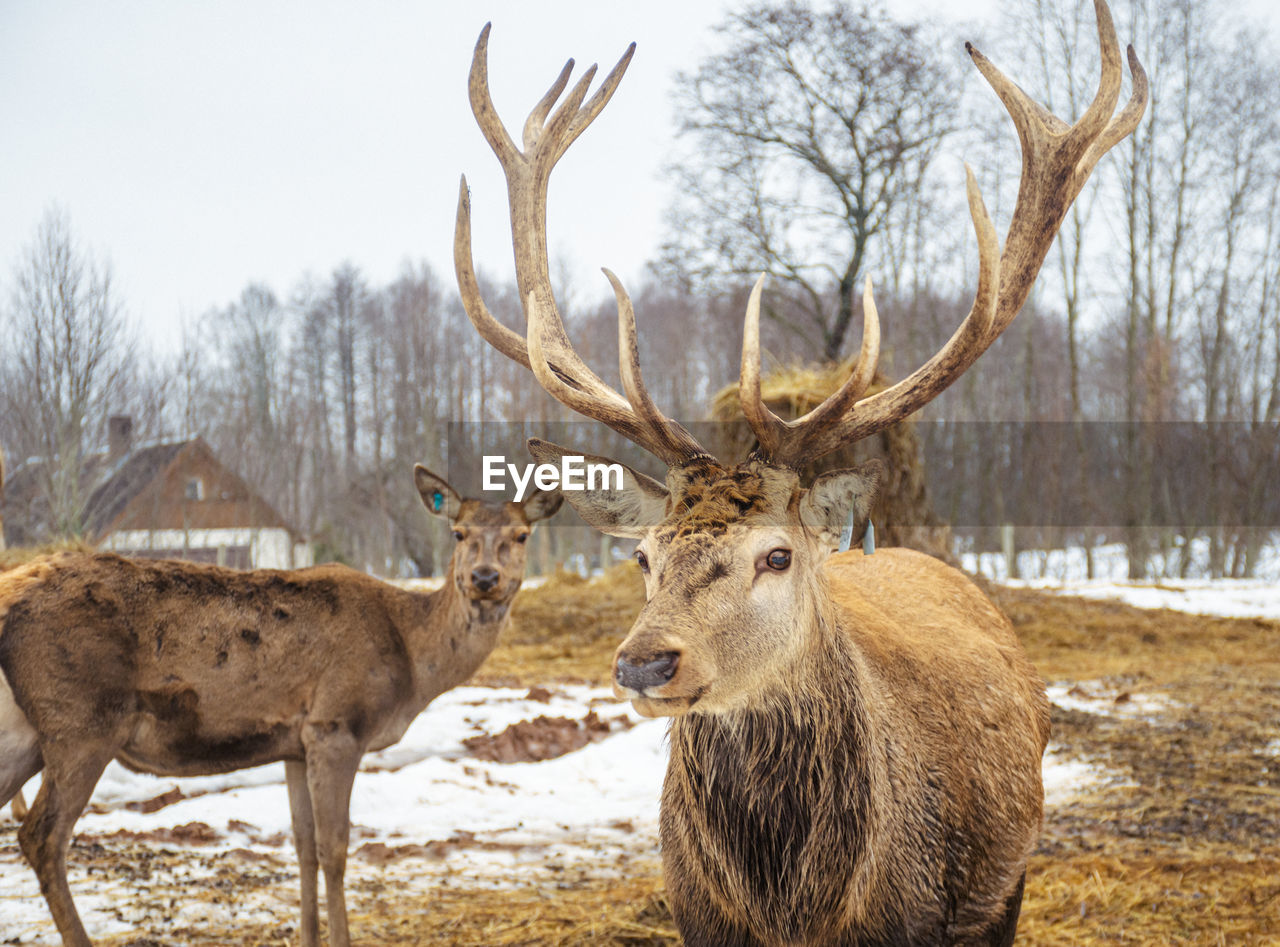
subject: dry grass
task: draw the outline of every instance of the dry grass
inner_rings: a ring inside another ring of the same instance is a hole
[[[394,887],[348,888],[349,923],[354,942],[388,947],[424,947],[431,944],[458,947],[597,947],[673,947],[681,942],[672,924],[659,877],[655,875],[602,884],[575,886],[546,890],[478,890],[446,886],[433,893],[429,904],[399,896]],[[129,934],[98,940],[110,947],[157,947],[180,943],[187,947],[285,947],[299,942],[292,916],[286,925],[203,925],[173,930],[165,942]],[[243,889],[244,881],[236,878],[235,887]]]
[[[95,552],[96,548],[82,541],[71,540],[57,542],[35,547],[24,547],[0,548],[0,571],[11,569],[39,556],[65,551],[78,552]]]

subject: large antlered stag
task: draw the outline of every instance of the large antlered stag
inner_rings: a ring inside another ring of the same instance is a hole
[[[518,504],[463,499],[443,480],[418,466],[415,481],[428,510],[451,521],[457,541],[443,588],[429,594],[402,590],[340,565],[327,565],[294,571],[238,571],[178,561],[129,560],[115,555],[57,554],[0,575],[0,807],[34,774],[43,770],[42,785],[19,832],[20,847],[35,871],[63,942],[78,947],[90,945],[67,885],[65,858],[74,826],[107,764],[115,758],[134,770],[170,776],[213,774],[284,760],[301,880],[301,944],[319,945],[317,868],[324,870],[330,944],[349,945],[343,888],[352,786],[362,754],[394,744],[431,700],[469,677],[493,649],[522,580],[531,525],[559,508],[560,495],[539,490]]]
[[[524,337],[495,321],[481,300],[471,264],[469,195],[462,181],[455,239],[456,274],[468,314],[485,340],[532,371],[552,396],[643,446],[668,466],[665,484],[630,470],[623,489],[567,495],[584,519],[608,534],[637,538],[648,601],[614,657],[614,689],[646,714],[671,716],[669,765],[662,798],[661,837],[670,904],[685,942],[692,945],[1009,944],[1014,937],[1026,866],[1042,820],[1041,758],[1050,728],[1047,699],[1006,618],[962,573],[907,549],[830,555],[850,509],[864,521],[879,479],[879,462],[824,474],[806,488],[794,472],[807,462],[908,416],[952,383],[996,339],[1021,308],[1066,211],[1101,156],[1133,130],[1146,107],[1147,81],[1131,48],[1128,55],[1134,91],[1126,107],[1114,115],[1122,80],[1121,58],[1108,8],[1095,0],[1103,68],[1096,98],[1080,120],[1070,127],[1036,104],[971,46],[968,52],[1012,116],[1023,146],[1022,180],[1003,253],[971,173],[966,187],[980,255],[975,302],[957,332],[924,366],[888,389],[863,399],[878,356],[878,322],[867,285],[862,352],[846,384],[812,412],[791,423],[777,418],[760,400],[758,324],[761,284],[748,304],[740,381],[741,404],[759,444],[744,463],[725,464],[708,455],[686,429],[657,410],[641,381],[633,307],[617,279],[606,271],[618,300],[622,397],[582,363],[566,336],[548,281],[545,224],[547,181],[554,163],[608,102],[632,56],[632,46],[588,101],[593,66],[556,108],[572,69],[572,60],[528,117],[519,149],[496,116],[487,87],[487,26],[479,38],[469,79],[472,110],[506,172],[518,282],[527,321]],[[540,461],[575,453],[541,441],[529,442]]]

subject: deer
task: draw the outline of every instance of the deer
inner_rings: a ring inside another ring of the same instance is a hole
[[[0,449],[0,552],[5,552],[6,544],[3,528],[4,486],[6,477],[4,452]],[[20,787],[13,795],[10,802],[12,817],[20,823],[25,817],[27,812],[27,804]]]
[[[746,308],[738,394],[757,443],[742,462],[720,461],[654,403],[643,381],[633,305],[617,276],[605,269],[618,306],[620,394],[587,366],[568,339],[549,281],[545,201],[552,167],[610,100],[635,52],[634,43],[588,99],[596,67],[591,65],[558,106],[575,64],[569,61],[527,118],[519,147],[499,118],[488,89],[488,24],[477,39],[469,77],[469,99],[477,122],[505,172],[517,280],[526,322],[523,335],[493,318],[478,289],[471,254],[470,191],[461,178],[455,226],[455,273],[468,318],[487,343],[530,371],[556,401],[626,437],[667,467],[663,481],[626,466],[623,486],[570,493],[565,498],[586,522],[608,535],[634,540],[647,600],[612,659],[612,689],[644,716],[669,718],[669,763],[661,796],[660,837],[668,899],[676,926],[690,947],[813,945],[1009,945],[1015,936],[1029,860],[1043,820],[1042,758],[1050,733],[1045,688],[1005,616],[965,575],[936,559],[907,549],[835,552],[845,522],[865,523],[884,468],[878,459],[801,484],[799,470],[815,459],[912,415],[952,383],[999,337],[1023,305],[1063,218],[1100,158],[1133,131],[1145,110],[1149,84],[1130,46],[1131,98],[1116,112],[1124,72],[1111,16],[1104,0],[1094,0],[1102,64],[1098,93],[1084,114],[1070,126],[1034,101],[970,44],[965,48],[1012,118],[1022,146],[1022,181],[1002,250],[972,171],[966,166],[966,194],[980,255],[974,304],[952,337],[923,365],[892,386],[865,397],[879,354],[879,319],[868,278],[863,296],[863,337],[845,381],[829,398],[797,421],[780,420],[761,400],[759,318],[763,278],[752,289]],[[534,438],[528,448],[543,463],[571,454],[599,463],[607,459]]]
[[[519,503],[462,498],[445,480],[419,465],[413,475],[428,512],[449,521],[456,541],[442,587],[430,593],[401,589],[343,565],[328,564],[297,570],[242,571],[178,560],[130,559],[111,554],[54,553],[0,575],[0,806],[39,771],[42,783],[18,832],[21,851],[35,871],[64,946],[87,947],[91,944],[71,898],[64,862],[74,827],[108,762],[163,776],[206,776],[283,760],[301,879],[301,944],[320,944],[316,871],[324,869],[330,945],[350,945],[343,887],[353,782],[363,753],[392,746],[433,699],[469,678],[495,647],[523,578],[530,530],[560,507],[559,492],[536,490]]]

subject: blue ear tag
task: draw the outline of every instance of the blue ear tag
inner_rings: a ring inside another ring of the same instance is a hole
[[[848,551],[851,545],[854,522],[854,512],[851,507],[847,521],[842,530],[838,552]],[[873,522],[868,518],[866,531],[863,538],[863,555],[872,555],[875,551],[875,535]]]
[[[838,548],[838,552],[844,552],[849,550],[851,543],[854,520],[854,512],[851,506],[846,524],[843,527]]]
[[[443,498],[441,492],[435,492],[432,497],[433,503],[433,511],[438,513],[441,510]]]

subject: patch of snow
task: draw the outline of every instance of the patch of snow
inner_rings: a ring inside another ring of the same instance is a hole
[[[1022,549],[1016,555],[1019,576],[1026,580],[1053,584],[1084,581],[1088,576],[1088,555],[1082,546],[1052,549]],[[1210,572],[1210,544],[1205,537],[1196,537],[1190,543],[1180,542],[1165,552],[1156,552],[1147,560],[1150,574],[1160,576],[1185,576],[1193,580],[1205,581]],[[1010,570],[1002,552],[973,552],[971,541],[959,540],[956,553],[963,569],[996,581],[1009,581]],[[1122,582],[1128,579],[1128,552],[1124,543],[1101,543],[1092,547],[1094,579],[1106,582]],[[1272,540],[1259,550],[1254,573],[1260,581],[1280,582],[1280,545],[1273,534]]]
[[[1108,782],[1111,778],[1106,770],[1096,765],[1064,756],[1061,748],[1051,743],[1047,749],[1042,762],[1042,776],[1046,807],[1069,805],[1082,794]]]
[[[1280,619],[1280,584],[1256,580],[1166,580],[1158,582],[1106,582],[1102,581],[1054,583],[1030,582],[1008,584],[1040,588],[1057,593],[1095,599],[1111,599],[1141,608],[1164,608],[1195,614],[1222,617]]]
[[[1059,682],[1048,685],[1046,691],[1050,701],[1060,708],[1113,717],[1135,717],[1152,718],[1167,712],[1176,704],[1165,695],[1135,692],[1108,682],[1100,681],[1083,681],[1079,682]]]

